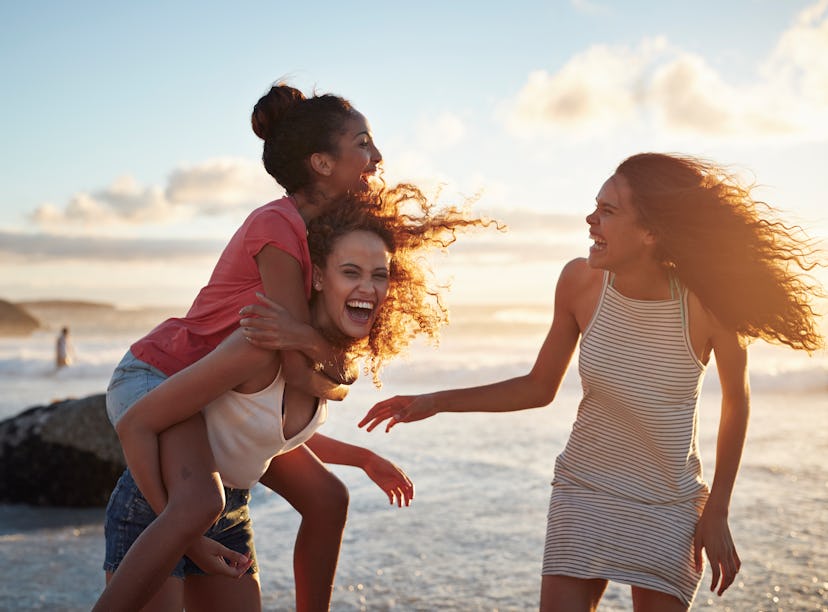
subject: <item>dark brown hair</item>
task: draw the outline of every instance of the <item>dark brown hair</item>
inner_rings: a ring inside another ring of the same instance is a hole
[[[627,180],[632,193],[632,202],[643,226],[655,234],[660,255],[665,264],[674,269],[678,277],[722,323],[735,330],[742,338],[759,338],[812,352],[823,345],[813,301],[824,293],[822,288],[807,272],[819,265],[818,250],[800,227],[788,225],[779,220],[776,209],[751,197],[751,187],[745,187],[721,167],[711,162],[691,157],[644,152],[628,158],[615,171]]]
[[[346,99],[331,94],[317,95],[307,98],[298,90],[284,83],[277,83],[255,104],[251,117],[252,129],[264,142],[262,159],[266,170],[290,195],[311,184],[312,178],[308,160],[313,153],[325,152],[335,154],[337,150],[337,137],[343,133],[345,122],[354,116],[356,111]]]

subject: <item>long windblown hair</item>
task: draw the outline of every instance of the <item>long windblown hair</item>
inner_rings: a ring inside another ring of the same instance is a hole
[[[751,198],[751,186],[745,187],[721,167],[709,161],[683,156],[646,153],[629,157],[615,171],[629,182],[634,206],[643,226],[654,233],[662,260],[717,318],[745,339],[759,338],[812,352],[823,345],[813,302],[824,295],[822,287],[808,273],[821,263],[816,245],[801,227],[785,224],[772,206]]]
[[[436,207],[415,185],[401,184],[391,188],[384,187],[343,196],[343,200],[308,224],[308,240],[312,262],[323,268],[338,239],[351,231],[362,230],[374,233],[382,239],[391,254],[388,294],[378,312],[368,338],[348,345],[349,356],[363,361],[365,373],[370,373],[376,386],[380,387],[379,372],[385,362],[403,352],[415,337],[422,336],[436,345],[441,326],[448,322],[448,309],[442,298],[448,286],[437,281],[428,264],[427,257],[430,252],[445,249],[455,242],[459,231],[493,225],[499,229],[506,227],[496,221],[472,215],[467,207]]]

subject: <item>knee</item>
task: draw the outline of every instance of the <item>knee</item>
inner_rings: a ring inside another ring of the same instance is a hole
[[[348,487],[340,480],[332,474],[330,478],[314,492],[314,502],[303,514],[304,518],[333,527],[343,528],[346,522],[350,497]]]
[[[346,485],[338,478],[334,478],[334,482],[331,483],[326,502],[330,513],[333,519],[338,520],[344,525],[347,516],[350,499],[350,494]]]

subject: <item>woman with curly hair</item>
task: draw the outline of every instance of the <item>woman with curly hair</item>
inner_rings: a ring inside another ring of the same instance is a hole
[[[772,208],[756,200],[719,166],[695,158],[651,153],[634,155],[623,161],[597,194],[595,210],[586,217],[592,244],[588,256],[566,264],[557,283],[553,323],[529,374],[485,386],[390,398],[374,406],[359,425],[372,429],[387,420],[386,431],[398,423],[416,421],[441,412],[504,412],[544,406],[553,400],[577,345],[583,395],[569,440],[556,461],[544,552],[540,606],[542,610],[595,610],[610,579],[630,585],[635,610],[688,610],[702,577],[704,549],[712,571],[711,589],[721,595],[733,581],[741,565],[728,525],[729,504],[742,453],[750,409],[746,343],[757,338],[811,352],[822,345],[813,302],[822,289],[804,273],[816,266],[816,251],[800,230],[781,223]],[[697,442],[697,409],[702,377],[714,353],[722,394],[714,479],[710,487],[704,482]]]
[[[207,575],[188,559],[182,561],[182,598],[186,609],[260,609],[260,590],[248,508],[249,490],[258,480],[285,496],[291,503],[314,504],[310,499],[327,493],[316,488],[316,469],[307,470],[307,460],[360,467],[387,495],[391,503],[409,505],[414,493],[413,485],[401,469],[368,450],[316,434],[328,414],[326,401],[285,383],[283,353],[287,350],[310,351],[308,325],[289,318],[285,308],[280,323],[292,340],[281,349],[260,348],[247,341],[239,328],[206,356],[168,378],[137,401],[118,422],[117,428],[129,465],[151,464],[162,431],[203,413],[210,447],[225,490],[226,508],[205,535],[230,551],[243,574],[236,580],[223,575]],[[346,363],[362,362],[378,386],[381,364],[401,352],[416,335],[435,339],[447,315],[439,300],[440,293],[417,260],[433,248],[442,248],[452,242],[458,230],[487,223],[452,208],[434,212],[417,188],[403,186],[393,189],[350,194],[308,224],[308,239],[312,268],[311,326],[344,355]],[[109,539],[127,547],[143,532],[149,565],[164,567],[170,554],[161,551],[160,534],[146,531],[156,517],[128,470],[121,478],[107,510],[107,563],[116,568],[125,551],[114,550]],[[297,610],[328,609],[344,522],[335,529],[305,533],[306,537],[328,540],[316,548],[315,563],[297,563]],[[152,601],[152,609],[181,609],[181,601]],[[191,544],[185,536],[175,548],[176,562]],[[323,557],[333,555],[333,570]],[[132,533],[126,544],[121,533]]]
[[[264,293],[301,321],[308,321],[312,268],[307,245],[307,223],[344,199],[343,195],[367,189],[378,172],[382,157],[374,142],[368,122],[345,98],[330,94],[308,96],[284,83],[275,84],[256,102],[251,114],[252,131],[263,140],[262,160],[265,169],[287,194],[252,211],[227,244],[206,285],[199,292],[185,316],[168,319],[132,345],[114,371],[107,392],[107,413],[120,432],[126,431],[119,421],[144,396],[166,379],[203,358],[238,328],[239,308],[255,300],[256,291]],[[126,451],[129,472],[158,517],[147,532],[156,536],[120,541],[113,531],[107,541],[113,551],[104,564],[108,582],[95,610],[137,609],[158,591],[157,601],[180,601],[180,580],[167,579],[170,573],[182,579],[184,567],[179,550],[182,541],[192,542],[186,555],[205,572],[235,577],[244,571],[248,559],[206,537],[192,539],[207,530],[222,512],[226,501],[208,441],[201,412],[157,435],[144,436],[143,462],[133,462]],[[287,473],[272,483],[298,510],[312,535],[299,539],[299,565],[335,567],[336,558],[319,554],[314,535],[342,527],[347,509],[347,490],[337,478],[311,457],[307,459],[300,482]],[[345,366],[342,354],[314,330],[305,352],[282,351],[282,372],[287,383],[311,395],[335,399],[344,397],[353,375]],[[316,498],[290,497],[290,491],[306,486],[313,469]]]

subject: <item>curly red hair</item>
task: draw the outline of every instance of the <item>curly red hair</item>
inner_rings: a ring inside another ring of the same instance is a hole
[[[363,360],[366,374],[370,372],[376,385],[380,387],[379,372],[384,362],[401,353],[416,336],[423,336],[436,344],[441,326],[448,322],[448,310],[442,298],[447,286],[438,284],[425,260],[427,252],[448,248],[456,239],[459,231],[493,225],[500,229],[505,228],[498,221],[471,215],[467,207],[437,207],[414,185],[400,184],[391,188],[384,187],[347,195],[343,200],[308,224],[308,240],[312,261],[323,268],[339,237],[357,230],[373,232],[383,240],[392,256],[389,273],[389,288],[387,296],[380,308],[368,338],[348,347],[351,357]]]

